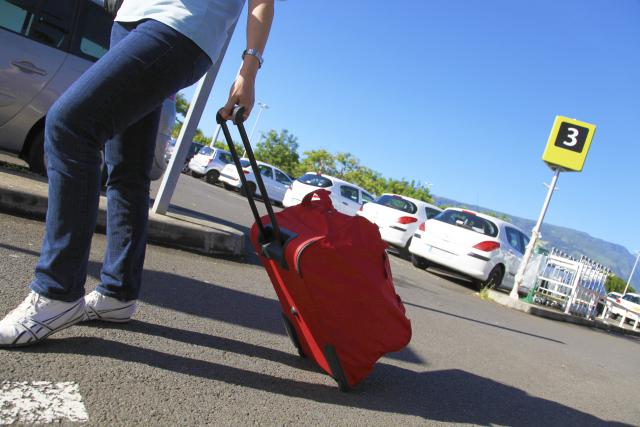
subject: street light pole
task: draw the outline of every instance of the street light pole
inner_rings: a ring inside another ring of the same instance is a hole
[[[249,137],[249,142],[253,142],[253,136],[257,126],[259,120],[262,114],[263,110],[270,108],[267,104],[260,102],[259,101],[258,105],[260,108]]]
[[[640,250],[637,251],[637,256],[631,272],[627,281],[623,294],[624,295],[626,294],[629,286],[636,267],[640,258]]]

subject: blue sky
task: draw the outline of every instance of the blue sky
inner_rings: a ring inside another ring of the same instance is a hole
[[[259,120],[257,131],[286,129],[297,137],[301,151],[324,148],[332,152],[348,151],[385,176],[432,183],[431,193],[534,220],[538,217],[552,173],[540,159],[556,114],[596,124],[597,130],[583,172],[562,174],[544,222],[576,229],[635,250],[640,248],[640,227],[635,219],[640,211],[640,142],[637,138],[640,119],[640,2],[636,0],[545,0],[527,1],[499,0],[325,1],[317,2],[290,0],[276,3],[276,16],[257,82],[257,100],[270,106]],[[244,49],[245,14],[238,25],[199,127],[210,137],[215,127],[215,111],[224,103]],[[255,109],[247,124],[250,130],[257,115]],[[182,91],[189,100],[193,94],[193,87]]]

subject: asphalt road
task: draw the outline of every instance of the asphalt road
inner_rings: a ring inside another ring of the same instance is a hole
[[[396,286],[413,325],[413,340],[407,349],[382,359],[370,377],[351,393],[340,393],[334,381],[317,370],[308,360],[299,359],[284,332],[274,292],[264,270],[249,256],[245,262],[226,261],[150,245],[147,254],[139,313],[130,324],[119,326],[92,324],[74,326],[33,347],[19,350],[0,350],[0,381],[6,388],[21,382],[76,383],[90,425],[250,425],[421,425],[430,424],[525,425],[609,425],[618,422],[639,426],[640,340],[531,316],[480,299],[467,282],[440,274],[418,270],[402,259],[391,257]],[[13,308],[23,299],[37,259],[44,224],[0,213],[0,316]],[[175,197],[184,208],[247,229],[252,220],[241,196],[183,176]],[[97,234],[92,245],[87,291],[97,284],[105,237]],[[13,408],[0,393],[0,423],[17,420],[6,416]]]

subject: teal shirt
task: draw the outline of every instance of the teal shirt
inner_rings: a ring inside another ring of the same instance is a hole
[[[163,23],[179,32],[193,41],[209,56],[213,63],[217,61],[225,42],[230,35],[231,29],[241,13],[245,0],[125,0],[117,14],[115,20],[121,22],[135,22],[145,19],[152,19]]]

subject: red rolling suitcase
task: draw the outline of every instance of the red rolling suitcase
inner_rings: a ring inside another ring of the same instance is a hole
[[[338,212],[333,207],[327,191],[322,189],[308,194],[300,204],[274,214],[242,122],[242,106],[234,110],[234,122],[238,128],[268,213],[261,219],[251,194],[246,194],[256,221],[251,230],[251,240],[270,278],[283,309],[283,320],[288,334],[301,356],[313,359],[317,365],[337,381],[341,390],[346,391],[360,382],[370,373],[378,359],[386,353],[399,351],[409,343],[411,336],[410,322],[405,315],[405,309],[394,288],[388,258],[377,227],[362,217],[351,217]],[[226,121],[218,114],[217,119],[226,138],[242,183],[247,184]]]

